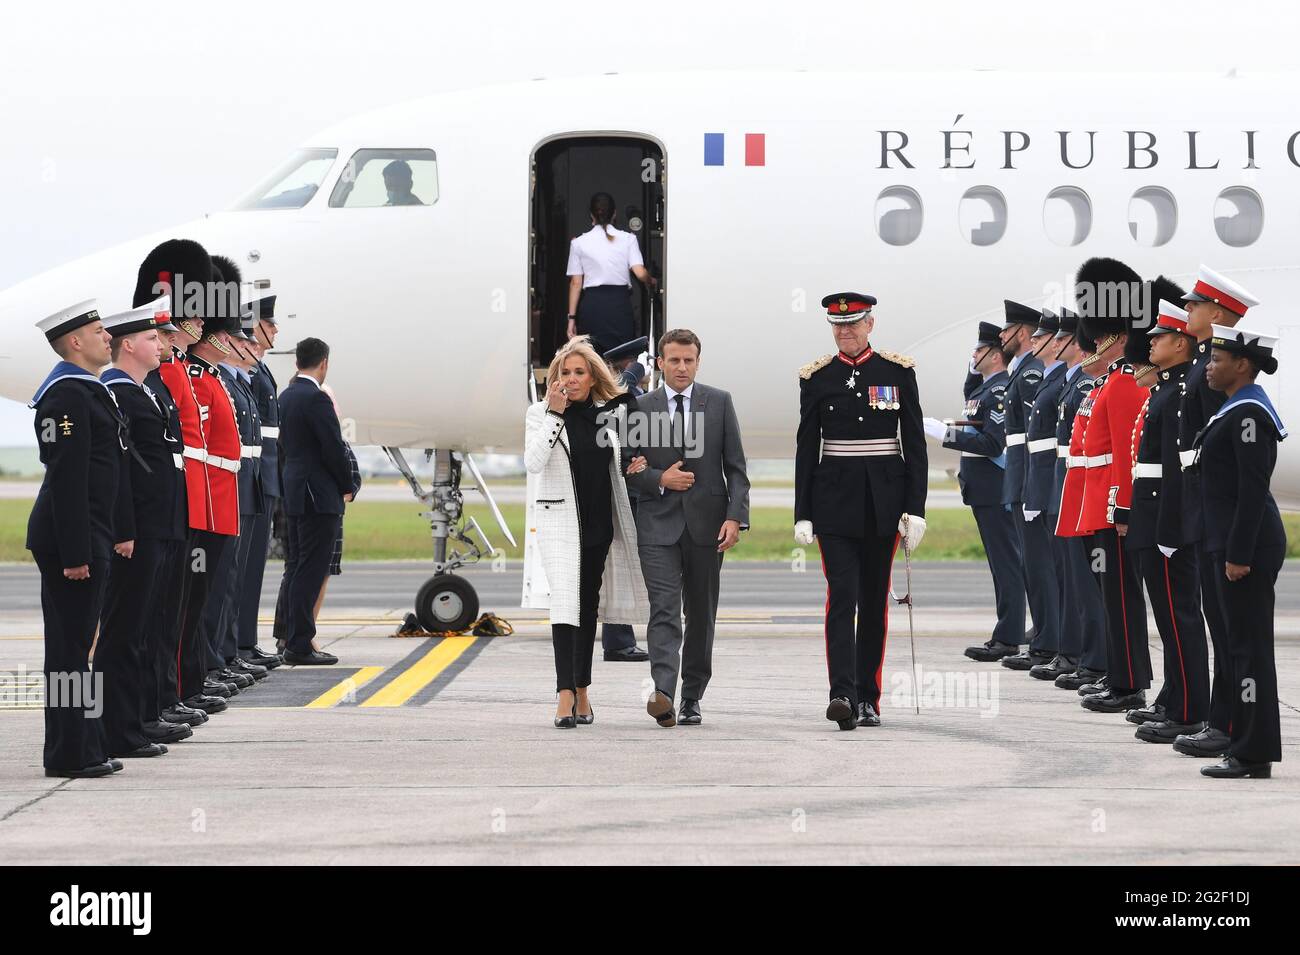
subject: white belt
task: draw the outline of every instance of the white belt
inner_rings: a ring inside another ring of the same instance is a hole
[[[1087,466],[1088,458],[1081,456],[1075,456],[1067,455],[1067,469],[1069,469]]]
[[[988,456],[980,454],[973,452],[963,451],[959,454],[963,458],[988,458]]]
[[[1135,479],[1142,478],[1154,478],[1159,479],[1163,478],[1163,471],[1161,463],[1138,463],[1134,465],[1133,476]]]
[[[183,446],[182,458],[189,458],[201,462],[207,461],[207,454],[206,449],[189,446]]]
[[[262,426],[261,433],[263,439],[278,439],[280,430],[278,426]]]
[[[1021,445],[1025,443],[1027,437],[1022,433],[1018,433],[1016,434],[1007,434],[1005,437],[1005,442],[1008,447]]]
[[[241,457],[248,458],[261,458],[263,448],[258,444],[257,446],[241,446]]]
[[[179,453],[173,453],[172,456],[175,468],[183,470],[184,466],[184,456]]]
[[[823,456],[894,456],[900,454],[900,446],[897,438],[888,438],[884,439],[823,439]]]
[[[1193,449],[1179,452],[1180,465],[1184,468],[1190,467],[1196,463],[1197,453],[1197,449]]]
[[[225,458],[208,453],[206,457],[206,463],[211,466],[233,473],[237,473],[240,468],[240,460]]]
[[[1057,454],[1058,458],[1065,459],[1069,458],[1069,444],[1057,444]]]
[[[1057,446],[1055,436],[1051,437],[1028,441],[1027,446],[1029,453],[1038,453],[1056,448]]]
[[[1087,457],[1085,465],[1088,468],[1092,468],[1104,466],[1111,464],[1114,456],[1110,453],[1102,455]]]

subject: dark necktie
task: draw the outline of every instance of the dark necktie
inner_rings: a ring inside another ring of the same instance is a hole
[[[684,409],[684,397],[681,393],[673,397],[676,404],[676,424],[674,437],[679,455],[679,460],[685,460],[686,428],[686,421]]]

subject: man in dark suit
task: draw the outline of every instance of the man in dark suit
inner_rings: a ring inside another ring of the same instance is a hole
[[[699,368],[700,339],[688,329],[668,330],[659,341],[657,364],[664,375],[664,386],[637,399],[636,410],[630,417],[629,440],[633,455],[645,457],[630,464],[628,482],[638,496],[636,519],[640,557],[651,606],[647,638],[655,690],[647,703],[647,712],[662,726],[697,725],[702,721],[699,704],[711,676],[711,656],[723,554],[737,542],[740,531],[748,527],[749,482],[738,422],[729,393],[694,381]],[[681,705],[675,717],[672,707],[681,669]],[[686,619],[685,634],[682,628],[683,606]]]
[[[320,665],[337,663],[337,657],[313,649],[312,641],[315,635],[314,604],[327,575],[345,503],[352,498],[352,469],[332,401],[321,389],[329,368],[329,346],[318,338],[300,340],[296,348],[297,375],[280,396],[280,448],[283,460],[282,485],[285,511],[289,525],[289,552],[286,557],[288,625],[285,662],[294,665]]]

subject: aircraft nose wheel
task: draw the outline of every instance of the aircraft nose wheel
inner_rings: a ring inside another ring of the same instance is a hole
[[[473,586],[464,578],[445,573],[434,576],[423,584],[416,596],[414,611],[422,627],[429,632],[460,631],[467,629],[479,616],[479,598]]]

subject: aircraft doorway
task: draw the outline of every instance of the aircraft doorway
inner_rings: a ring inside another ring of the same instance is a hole
[[[631,276],[634,323],[638,335],[649,335],[652,347],[665,328],[663,308],[665,286],[664,253],[666,213],[664,153],[657,142],[628,135],[583,136],[554,139],[537,148],[531,159],[530,248],[530,358],[538,384],[556,350],[566,339],[569,284],[567,269],[570,241],[590,228],[589,202],[593,194],[604,190],[614,197],[617,213],[614,226],[635,235],[646,268],[659,284],[653,291]]]

